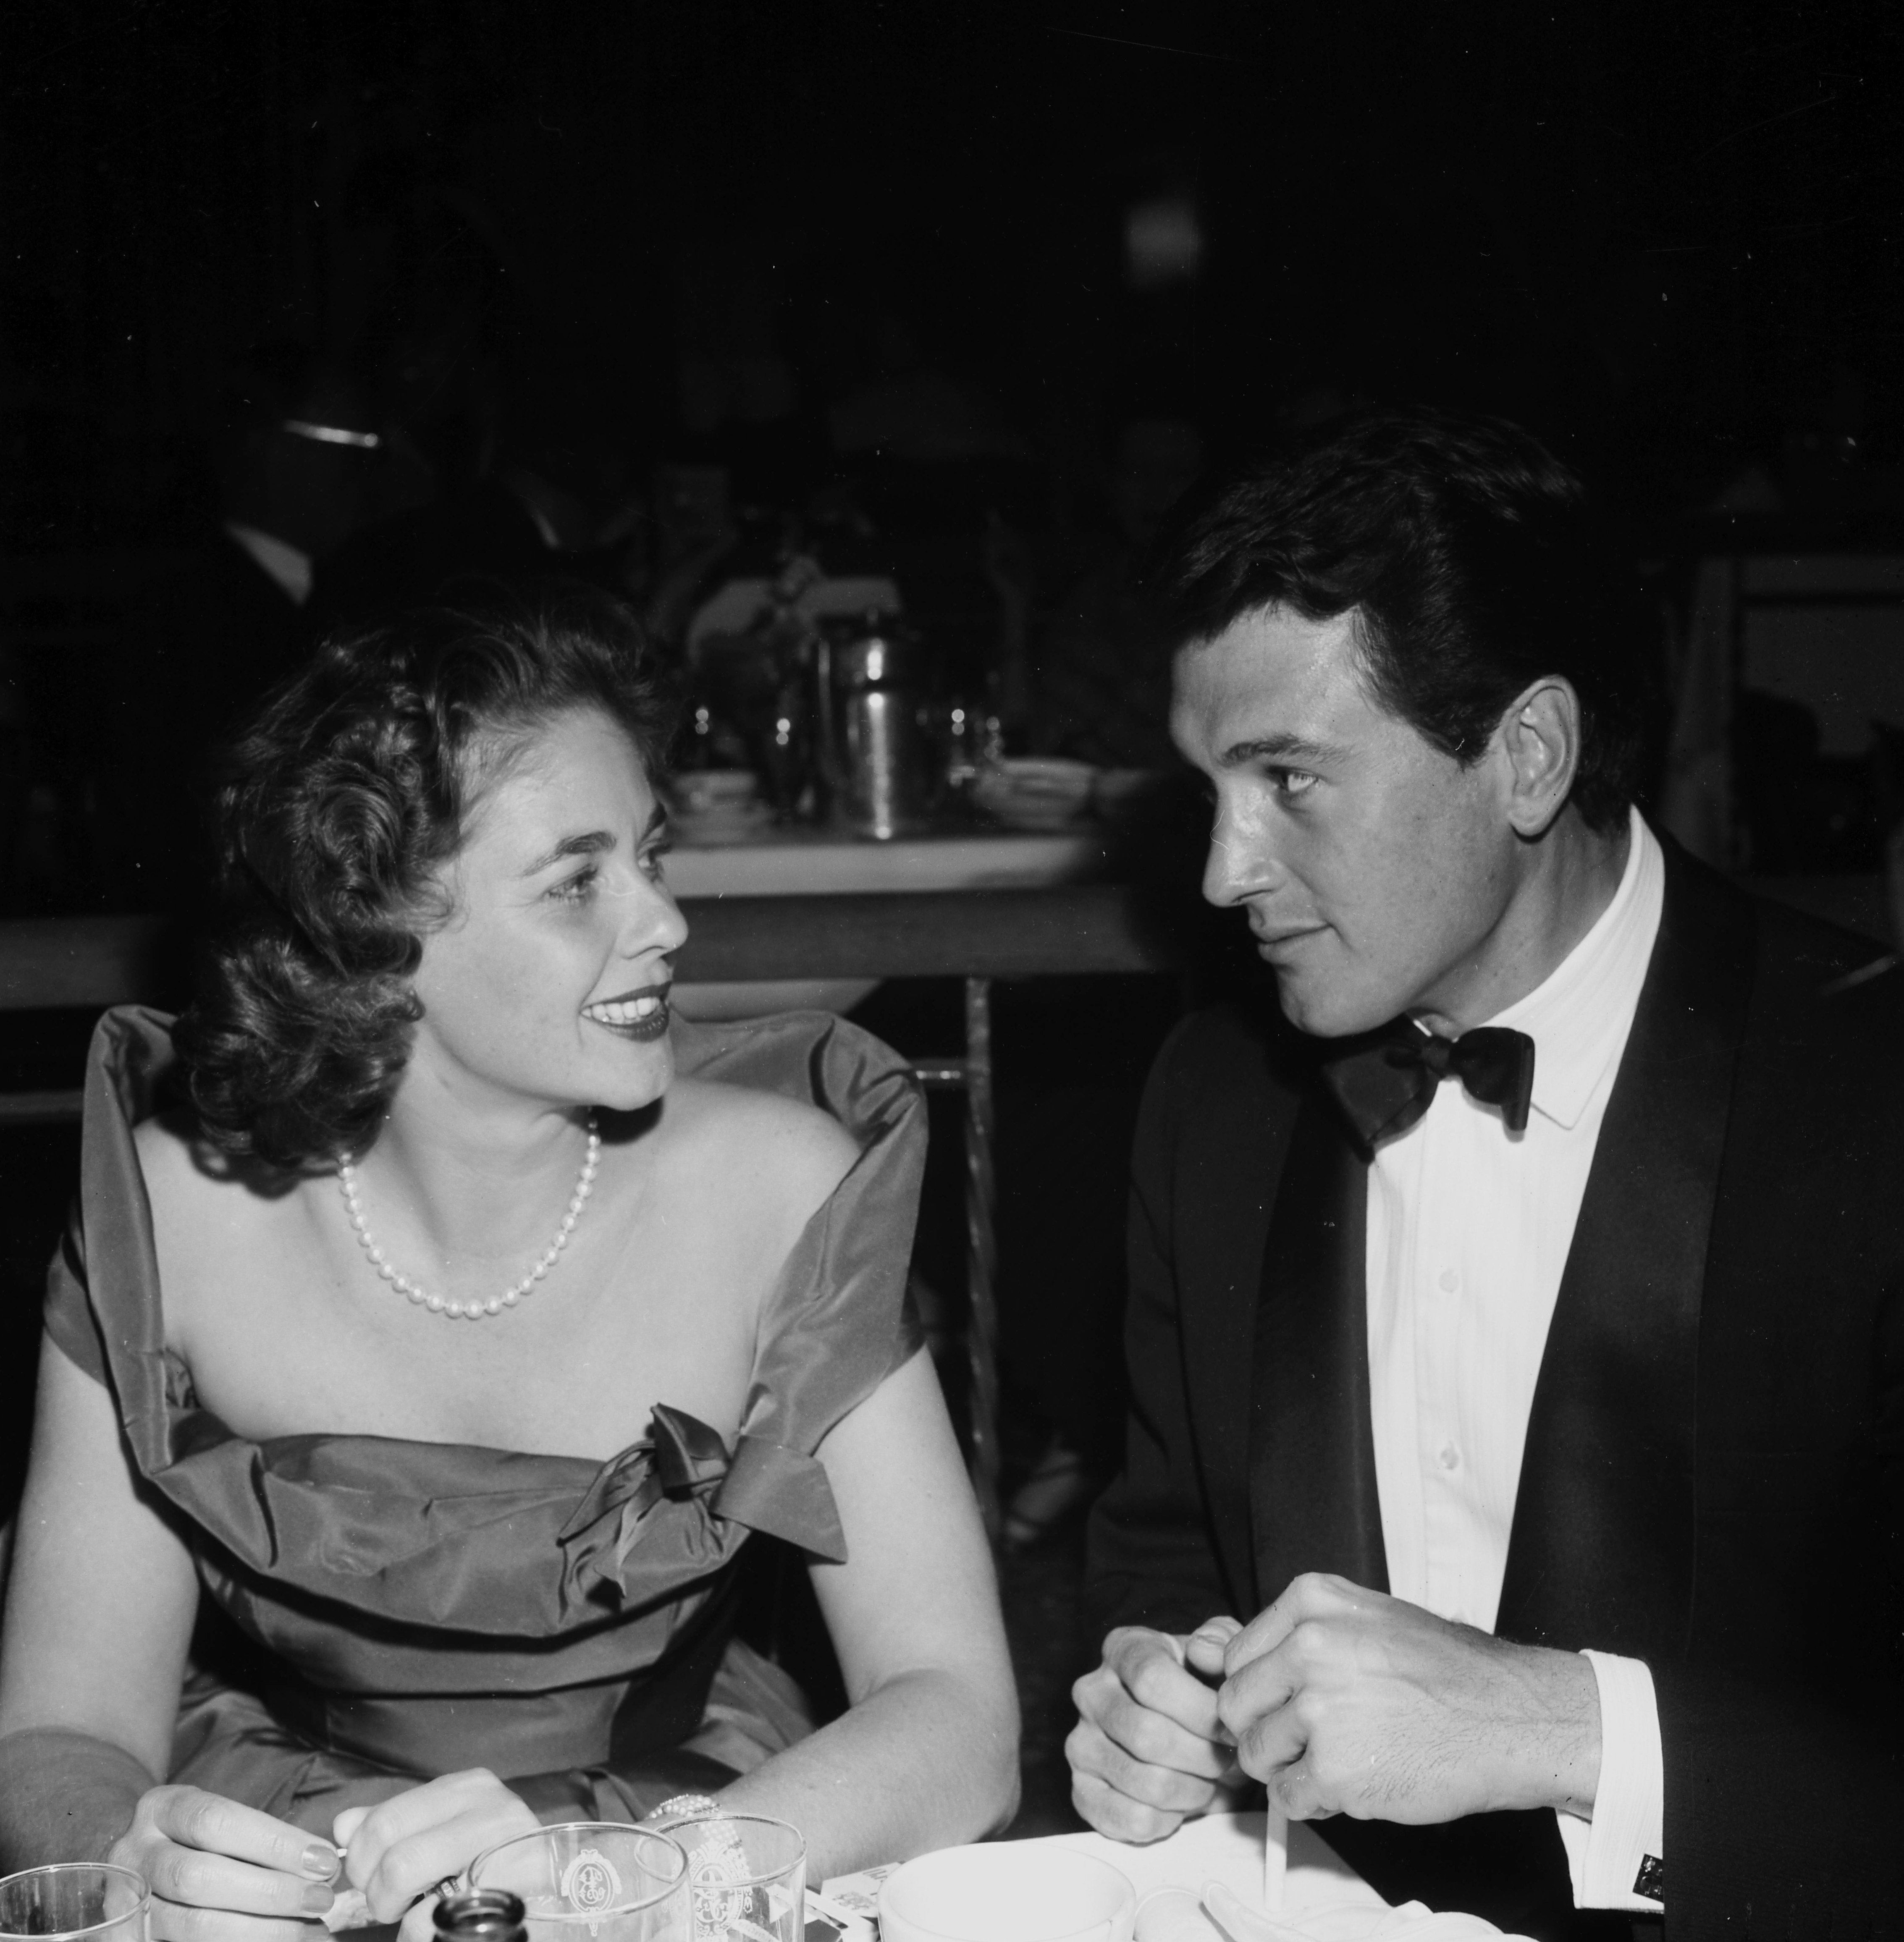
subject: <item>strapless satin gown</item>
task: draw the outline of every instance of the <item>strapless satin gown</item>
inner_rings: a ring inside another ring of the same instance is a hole
[[[54,1343],[115,1398],[129,1456],[192,1549],[205,1597],[174,1741],[171,1775],[325,1833],[336,1810],[472,1765],[498,1772],[546,1818],[636,1818],[671,1792],[716,1785],[796,1738],[808,1723],[793,1682],[734,1637],[737,1555],[752,1532],[769,1533],[820,1558],[843,1559],[846,1545],[816,1445],[918,1346],[904,1289],[924,1141],[923,1105],[912,1079],[884,1046],[839,1018],[815,1013],[673,1030],[682,1073],[801,1098],[831,1112],[858,1140],[861,1158],[801,1235],[767,1307],[744,1411],[732,1444],[681,1412],[658,1408],[649,1435],[603,1462],[369,1436],[310,1435],[248,1441],[196,1401],[188,1369],[168,1350],[148,1203],[132,1141],[173,1060],[167,1018],[129,1007],[101,1020],[88,1070],[80,1196],[51,1273],[45,1320]]]

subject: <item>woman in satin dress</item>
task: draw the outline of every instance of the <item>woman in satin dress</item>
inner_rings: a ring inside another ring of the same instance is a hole
[[[0,1860],[107,1858],[140,1868],[155,1889],[155,1933],[198,1942],[281,1942],[352,1887],[387,1921],[492,1842],[547,1820],[637,1820],[683,1791],[793,1821],[807,1836],[811,1879],[985,1834],[1015,1800],[1017,1717],[989,1557],[936,1383],[903,1297],[924,1129],[915,1086],[883,1046],[827,1014],[695,1027],[670,1015],[671,963],[686,928],[665,882],[666,818],[656,788],[665,720],[628,617],[612,602],[575,593],[471,611],[433,611],[327,643],[240,742],[218,807],[234,915],[182,1020],[128,1008],[101,1021],[88,1076],[81,1196],[51,1278],[33,1451],[0,1642]],[[808,1568],[851,1703],[816,1731],[785,1674],[734,1636],[737,1554],[754,1533],[790,1545]]]

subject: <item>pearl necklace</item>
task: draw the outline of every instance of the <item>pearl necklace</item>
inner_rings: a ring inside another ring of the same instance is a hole
[[[461,1302],[431,1294],[395,1268],[372,1235],[364,1218],[354,1166],[348,1156],[339,1155],[336,1164],[339,1184],[355,1236],[379,1276],[413,1303],[450,1319],[480,1319],[515,1306],[544,1279],[566,1248],[590,1194],[599,1162],[600,1141],[596,1116],[592,1112],[587,1122],[587,1147],[577,1182],[560,1224],[548,1246],[523,1279],[490,1300]]]

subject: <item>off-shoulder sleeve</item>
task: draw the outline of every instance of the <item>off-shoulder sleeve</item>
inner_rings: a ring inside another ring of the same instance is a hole
[[[84,1260],[84,1242],[76,1207],[49,1266],[43,1315],[44,1332],[70,1362],[103,1386],[107,1380],[106,1364],[96,1319],[91,1307]]]
[[[115,1386],[107,1336],[133,1352],[164,1343],[149,1207],[133,1140],[133,1126],[151,1108],[158,1080],[172,1058],[168,1018],[141,1007],[109,1010],[96,1027],[90,1049],[84,1092],[80,1190],[49,1268],[42,1318],[46,1333],[69,1361],[96,1381]]]
[[[855,1138],[860,1156],[796,1242],[768,1303],[731,1468],[715,1502],[719,1514],[833,1558],[845,1555],[830,1487],[814,1453],[826,1433],[918,1349],[922,1337],[907,1296],[907,1278],[925,1150],[924,1099],[910,1069],[878,1039],[832,1014],[796,1012],[723,1026],[677,1026],[680,1067],[694,1076],[793,1097],[826,1110]]]

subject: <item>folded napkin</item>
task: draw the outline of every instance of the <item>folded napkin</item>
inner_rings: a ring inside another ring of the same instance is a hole
[[[1209,1815],[1185,1823],[1173,1836],[1145,1848],[1132,1848],[1093,1834],[1053,1837],[1111,1863],[1131,1879],[1139,1897],[1135,1942],[1484,1942],[1503,1933],[1479,1917],[1456,1912],[1435,1913],[1418,1902],[1393,1908],[1332,1852],[1315,1830],[1304,1823],[1289,1826],[1281,1911],[1272,1916],[1264,1911],[1265,1815],[1259,1813]]]

